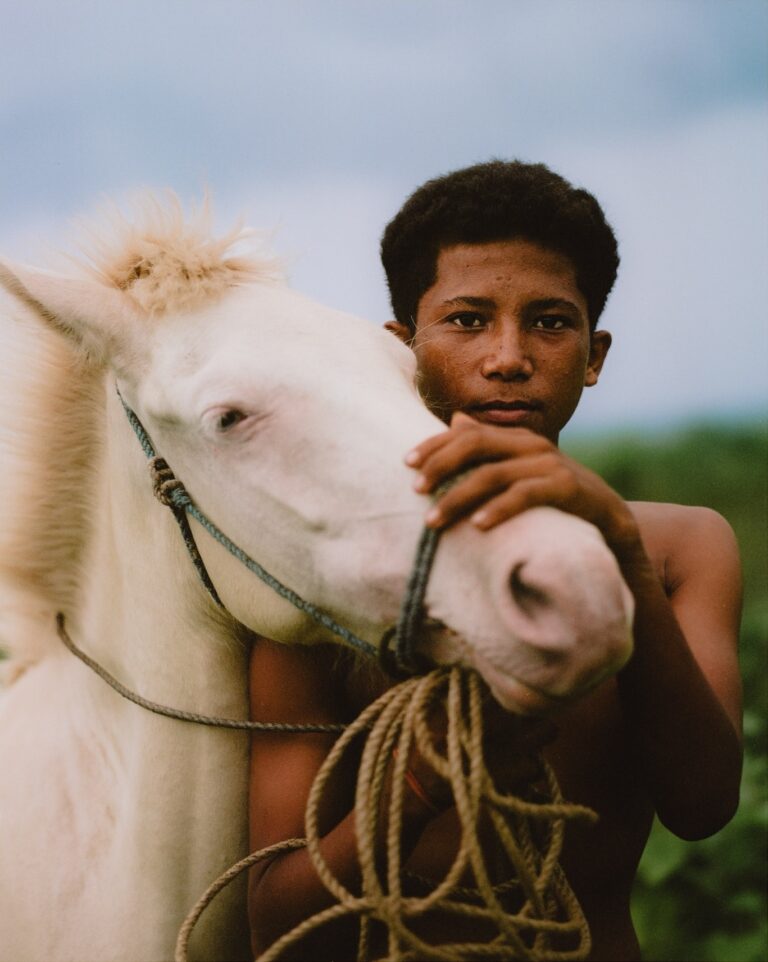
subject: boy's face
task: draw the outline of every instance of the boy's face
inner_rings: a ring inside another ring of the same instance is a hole
[[[386,326],[413,347],[417,359],[420,390],[427,406],[447,423],[457,409],[479,421],[504,426],[524,426],[555,442],[577,406],[583,387],[596,384],[611,338],[607,331],[590,332],[585,298],[577,286],[572,262],[565,256],[522,239],[479,244],[463,244],[442,248],[438,257],[436,282],[425,292],[418,305],[415,336],[406,326],[392,321]]]

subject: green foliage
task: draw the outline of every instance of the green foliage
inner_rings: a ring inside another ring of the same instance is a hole
[[[651,436],[624,435],[582,442],[564,443],[564,450],[593,469],[628,500],[662,501],[711,507],[721,513],[733,527],[740,545],[745,574],[745,599],[749,601],[765,595],[768,572],[768,546],[766,536],[768,521],[767,487],[768,457],[768,431],[762,425],[724,426],[700,425],[674,434]]]
[[[564,445],[570,454],[594,469],[627,499],[666,501],[710,506],[721,513],[732,525],[740,545],[745,575],[745,602],[740,653],[744,690],[745,761],[739,810],[732,822],[719,834],[697,843],[683,842],[656,823],[639,869],[633,900],[633,912],[645,959],[663,962],[763,962],[768,956],[768,919],[766,858],[768,851],[768,689],[766,681],[768,638],[768,508],[767,501],[768,437],[762,427],[701,426],[660,438],[619,437]]]

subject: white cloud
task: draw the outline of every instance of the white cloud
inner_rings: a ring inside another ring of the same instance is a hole
[[[603,202],[620,238],[623,262],[617,287],[606,310],[605,325],[614,332],[615,342],[602,384],[585,403],[584,418],[592,423],[646,422],[756,408],[768,402],[768,340],[765,313],[768,302],[768,230],[768,184],[763,171],[768,168],[768,117],[762,108],[719,112],[650,136],[594,144],[590,150],[575,151],[563,165],[575,179],[588,183]]]

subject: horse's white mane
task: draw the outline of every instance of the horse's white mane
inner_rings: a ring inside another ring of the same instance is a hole
[[[276,260],[249,252],[238,254],[232,249],[254,237],[254,231],[238,225],[223,236],[216,238],[212,233],[210,205],[206,199],[199,209],[186,218],[179,198],[170,190],[162,197],[146,191],[136,196],[131,206],[135,212],[128,221],[114,205],[102,214],[103,225],[98,222],[83,225],[86,241],[81,245],[90,263],[86,267],[96,279],[125,292],[146,312],[154,316],[191,309],[218,296],[227,289],[244,282],[282,280],[282,273]]]
[[[4,665],[6,677],[14,677],[43,653],[29,650],[29,640],[42,634],[22,625],[27,618],[50,618],[50,611],[70,609],[80,588],[80,565],[87,540],[96,480],[93,465],[98,461],[103,429],[103,371],[33,315],[33,311],[0,289],[0,342],[4,345],[0,373],[0,647],[14,658]],[[186,220],[180,202],[172,193],[163,199],[145,192],[137,201],[137,216],[129,221],[115,208],[94,223],[81,225],[88,244],[83,248],[89,262],[77,260],[77,268],[100,282],[125,291],[146,314],[156,316],[190,309],[221,294],[229,287],[251,281],[273,281],[281,278],[275,261],[263,256],[233,254],[232,248],[253,235],[239,226],[220,238],[211,236],[209,204]]]
[[[103,413],[101,409],[101,373],[59,335],[45,328],[26,311],[21,315],[0,317],[0,331],[4,347],[0,388],[0,507],[3,511],[0,532],[0,646],[13,660],[2,664],[6,678],[12,679],[45,653],[31,648],[48,633],[30,629],[29,620],[51,624],[53,611],[69,609],[79,588],[79,561],[89,534],[89,500],[94,494],[95,477],[91,467],[98,456]]]

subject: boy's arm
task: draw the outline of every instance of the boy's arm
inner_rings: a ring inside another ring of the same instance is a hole
[[[336,738],[332,735],[255,733],[251,745],[249,817],[251,851],[288,839],[305,837],[304,814],[312,782]],[[335,724],[350,721],[337,666],[338,653],[323,645],[312,649],[280,645],[261,638],[254,643],[250,669],[251,716],[256,721]],[[248,904],[253,952],[260,954],[279,937],[315,913],[336,903],[333,897],[322,884],[305,849],[297,849],[257,864],[249,875]],[[334,875],[352,892],[360,891],[360,873],[355,832],[353,808],[356,768],[340,768],[327,787],[320,816],[321,852]],[[319,959],[353,957],[357,949],[355,925],[343,923],[321,929],[317,940],[301,941],[304,956]],[[404,852],[411,850],[434,814],[416,797],[407,793],[404,799]],[[430,796],[437,801],[440,794],[429,785]]]
[[[665,536],[670,547],[667,572],[669,598],[652,567],[641,541],[619,559],[622,573],[636,600],[634,655],[617,680],[631,738],[645,770],[660,819],[672,831],[686,839],[703,838],[721,829],[734,814],[738,803],[741,768],[741,689],[737,656],[741,595],[740,565],[735,539],[729,525],[712,510],[669,507]]]
[[[740,689],[736,651],[740,605],[740,571],[733,533],[719,516],[703,509],[680,509],[668,519],[666,535],[671,566],[669,598],[649,559],[634,515],[628,504],[597,475],[563,455],[552,443],[528,431],[481,425],[459,414],[448,431],[420,444],[406,459],[418,471],[417,490],[431,492],[442,480],[471,465],[481,465],[439,499],[427,521],[436,526],[446,525],[471,512],[473,522],[485,530],[535,505],[553,505],[596,524],[616,556],[635,601],[635,654],[617,678],[632,743],[644,768],[659,816],[673,832],[688,839],[711,835],[729,820],[737,805],[741,760],[740,725]]]
[[[251,851],[256,851],[286,839],[304,837],[304,812],[312,780],[335,740],[333,735],[311,734],[303,735],[255,733],[251,741],[249,800],[249,830]],[[254,644],[249,675],[251,718],[256,721],[272,722],[333,724],[342,721],[332,702],[325,694],[323,682],[327,675],[321,653],[284,647],[259,638]],[[280,936],[304,919],[331,904],[332,900],[312,869],[305,850],[296,850],[256,864],[249,874],[248,907],[253,953],[259,955]],[[352,885],[356,882],[354,860],[356,850],[353,827],[347,821],[329,844],[339,847],[332,860],[344,881]]]

